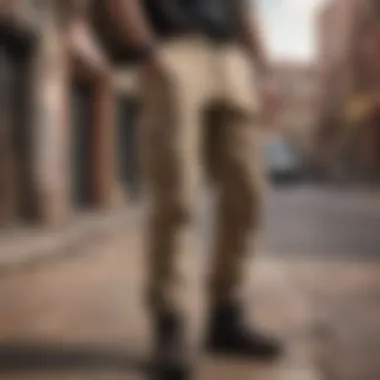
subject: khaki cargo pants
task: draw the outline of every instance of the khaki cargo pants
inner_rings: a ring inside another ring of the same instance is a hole
[[[149,301],[154,310],[177,310],[183,307],[186,297],[181,284],[190,270],[189,264],[197,259],[196,245],[191,242],[192,228],[200,187],[200,181],[204,173],[212,179],[218,193],[217,228],[209,286],[209,295],[213,303],[233,301],[241,287],[248,249],[257,228],[264,179],[259,155],[259,131],[255,119],[257,115],[257,101],[253,74],[248,61],[239,46],[215,46],[200,37],[190,36],[175,39],[162,45],[158,53],[159,69],[147,66],[141,69],[142,106],[141,147],[143,168],[147,181],[151,204],[150,208],[148,246]]]

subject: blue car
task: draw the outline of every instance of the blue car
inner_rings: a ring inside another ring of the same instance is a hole
[[[297,152],[287,140],[282,138],[278,138],[268,141],[265,147],[265,155],[267,163],[267,166],[270,178],[274,183],[278,184],[293,183],[301,180],[303,172],[303,162],[300,156]]]

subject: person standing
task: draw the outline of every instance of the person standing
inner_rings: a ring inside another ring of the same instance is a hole
[[[204,172],[210,176],[217,191],[218,224],[208,290],[210,307],[206,337],[206,348],[209,353],[247,356],[254,359],[273,360],[279,356],[281,348],[278,342],[245,325],[243,321],[243,301],[240,296],[250,244],[255,240],[260,220],[264,179],[259,150],[259,112],[262,102],[270,112],[276,98],[270,80],[270,70],[262,45],[256,12],[247,0],[127,0],[109,0],[108,9],[118,31],[140,66],[142,102],[141,128],[143,168],[147,181],[151,204],[149,223],[148,256],[149,287],[148,294],[155,339],[155,379],[186,379],[190,375],[191,363],[186,353],[185,298],[179,279],[185,278],[186,269],[182,259],[195,248],[189,242],[201,176]]]

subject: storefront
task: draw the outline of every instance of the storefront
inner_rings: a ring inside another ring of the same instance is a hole
[[[369,94],[363,94],[350,97],[347,103],[345,124],[346,128],[344,135],[345,144],[344,145],[344,154],[346,170],[351,178],[363,182],[372,182],[380,180],[380,128],[378,112],[378,106],[373,96]]]
[[[120,91],[118,98],[117,127],[117,137],[116,156],[118,175],[125,195],[130,199],[137,200],[141,194],[141,170],[140,165],[138,119],[139,117],[139,105],[138,98],[130,94]]]
[[[1,89],[0,98],[0,192],[0,226],[24,221],[35,217],[35,197],[33,185],[31,162],[32,162],[32,146],[31,131],[28,124],[31,114],[30,100],[31,68],[30,64],[35,42],[32,35],[18,30],[6,25],[0,25],[0,85]]]
[[[30,38],[23,28],[11,31],[0,18],[0,82],[1,87],[0,112],[1,119],[0,134],[0,223],[5,224],[22,219],[38,219],[33,223],[49,225],[64,223],[80,211],[106,209],[112,207],[117,200],[116,191],[118,187],[115,148],[116,98],[112,80],[112,73],[88,28],[85,12],[76,14],[76,8],[70,9],[70,2],[64,3],[69,7],[61,8],[61,2],[44,2],[34,38]],[[21,21],[17,23],[12,21],[12,25],[23,25]]]

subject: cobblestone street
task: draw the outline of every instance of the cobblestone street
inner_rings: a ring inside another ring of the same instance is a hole
[[[8,380],[55,379],[61,380],[94,379],[144,379],[149,343],[148,322],[141,296],[144,280],[141,225],[139,221],[86,244],[78,254],[28,267],[2,272],[0,294],[0,379]],[[314,223],[312,213],[308,217],[297,207],[304,207],[300,199],[315,209],[321,200],[336,204],[335,195],[300,189],[296,192],[272,194],[269,207],[269,219],[264,240],[254,263],[247,289],[249,296],[249,319],[281,336],[287,347],[287,355],[273,367],[244,362],[230,362],[215,358],[201,356],[198,379],[285,380],[378,380],[380,376],[380,319],[380,267],[372,249],[356,255],[343,256],[343,249],[330,257],[317,255],[316,250],[308,249],[303,242],[304,255],[296,248],[294,256],[287,249],[283,255],[277,248],[283,235],[273,223],[274,213],[294,210],[288,221],[299,228],[294,218]],[[194,336],[200,337],[202,329],[202,280],[205,274],[202,255],[195,255],[188,260],[195,273],[189,287],[193,319]],[[361,217],[374,219],[374,214],[365,212],[368,201],[354,203],[348,199],[347,208],[363,211]],[[332,208],[324,207],[327,218]],[[276,220],[286,217],[281,213]],[[338,232],[345,227],[340,224]],[[353,229],[351,220],[348,228]],[[334,242],[336,248],[342,245]]]

